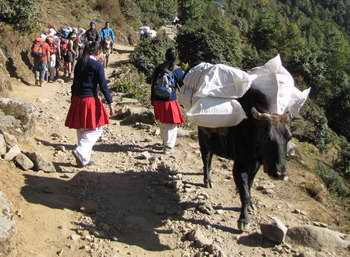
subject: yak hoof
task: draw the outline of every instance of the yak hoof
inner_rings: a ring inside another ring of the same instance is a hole
[[[240,232],[246,232],[249,228],[249,224],[245,222],[239,221],[238,222],[238,228]]]

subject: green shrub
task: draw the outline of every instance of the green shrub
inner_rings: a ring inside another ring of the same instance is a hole
[[[349,197],[350,195],[350,190],[349,185],[347,185],[343,177],[338,173],[320,162],[318,162],[316,167],[316,171],[317,175],[321,178],[327,187],[329,191],[338,197],[343,198]]]
[[[0,0],[0,20],[10,24],[20,31],[25,31],[29,32],[33,30],[38,24],[39,9],[38,8],[38,1],[34,0]]]
[[[155,68],[165,60],[165,55],[166,49],[170,48],[175,46],[175,42],[163,35],[159,35],[156,39],[151,39],[147,38],[142,40],[141,41],[135,50],[130,56],[132,64],[141,72],[145,74],[148,83],[150,82]]]
[[[334,164],[334,168],[339,172],[346,178],[350,178],[350,144],[344,139],[342,143],[340,145],[340,150],[338,154],[338,157]]]

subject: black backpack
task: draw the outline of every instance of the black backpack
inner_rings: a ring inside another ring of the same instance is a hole
[[[175,89],[176,82],[175,77],[173,72],[167,69],[163,70],[165,71],[159,73],[155,81],[154,88],[154,94],[158,99],[163,100],[168,100],[170,99],[172,94]]]

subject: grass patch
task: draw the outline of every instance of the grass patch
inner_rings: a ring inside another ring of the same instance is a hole
[[[318,160],[316,167],[316,173],[322,180],[323,181],[330,192],[332,194],[340,198],[345,198],[350,196],[350,188],[349,186],[341,175],[337,172],[319,161]]]

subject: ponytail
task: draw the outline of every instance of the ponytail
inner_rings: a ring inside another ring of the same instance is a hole
[[[100,43],[98,42],[89,42],[84,48],[82,56],[79,59],[77,63],[76,68],[80,73],[84,71],[87,65],[90,55],[96,55],[100,49]]]

